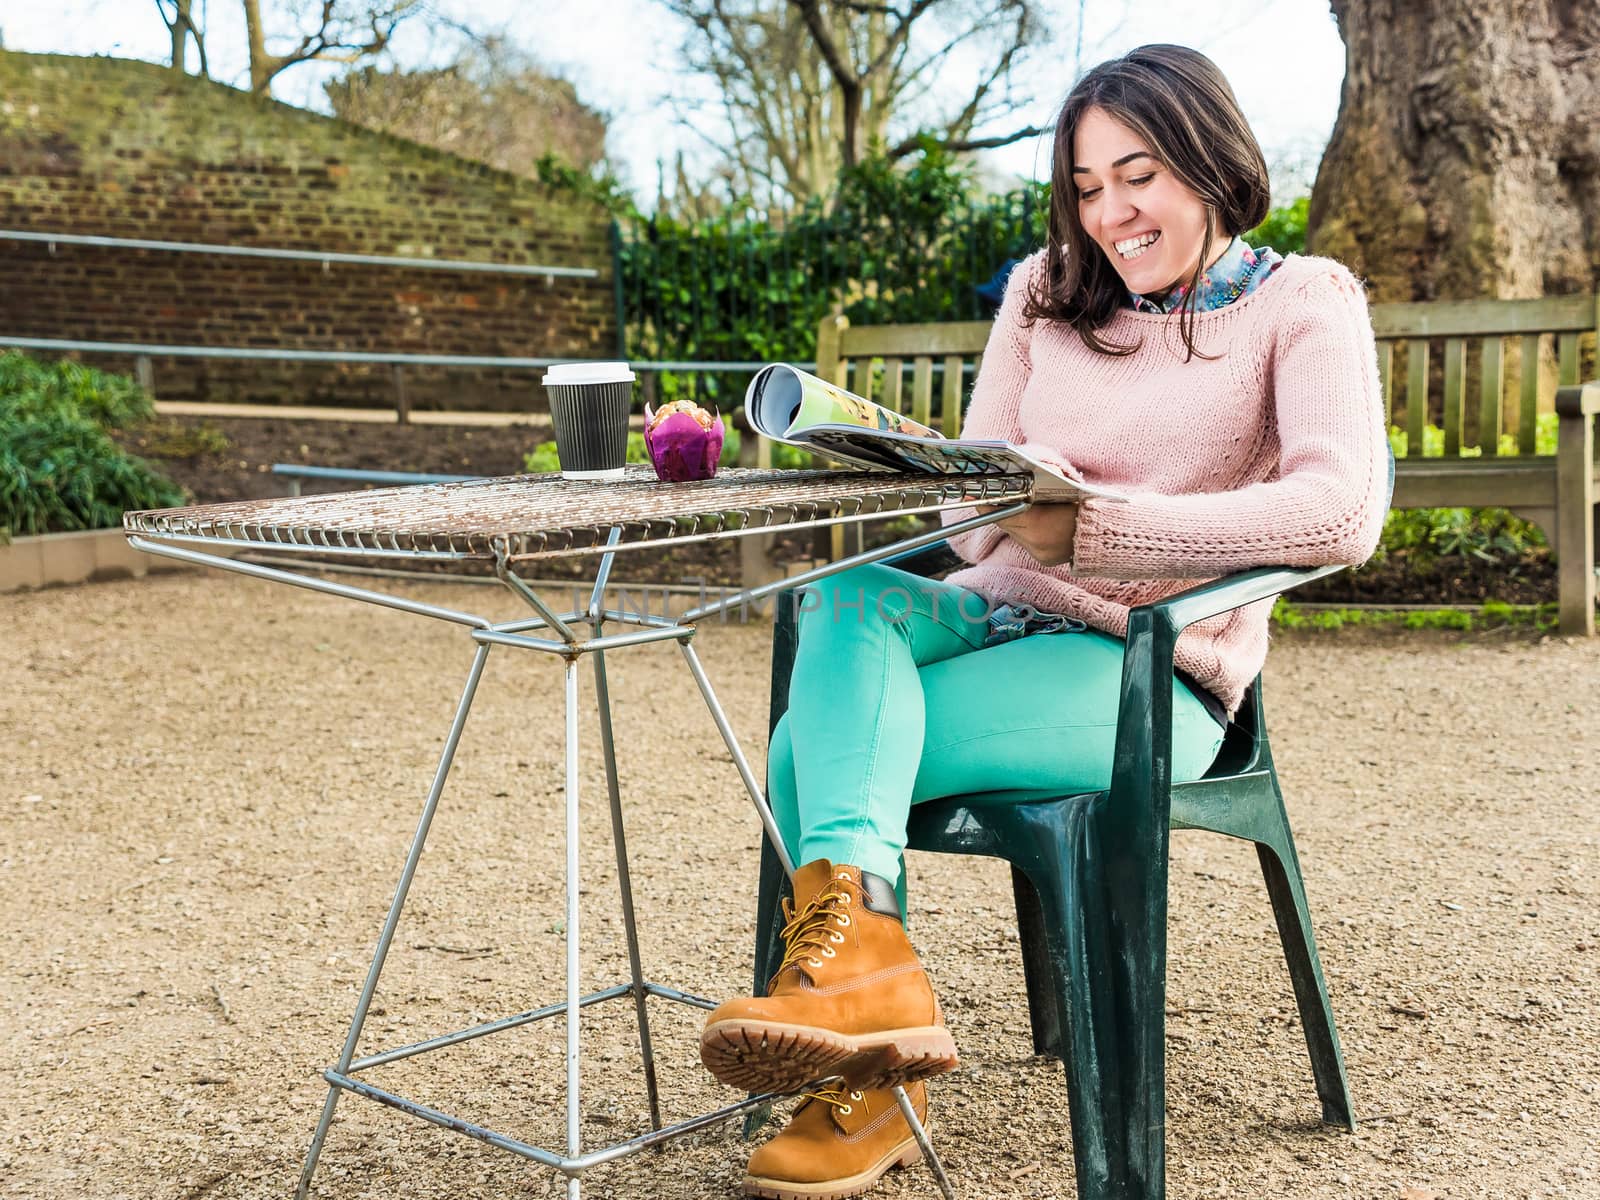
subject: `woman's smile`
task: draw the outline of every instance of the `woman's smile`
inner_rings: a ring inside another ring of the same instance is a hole
[[[1125,261],[1131,261],[1138,258],[1161,237],[1159,230],[1118,241],[1114,243],[1114,251]]]

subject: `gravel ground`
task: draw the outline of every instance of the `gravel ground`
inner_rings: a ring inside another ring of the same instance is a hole
[[[0,1050],[0,1192],[9,1197],[251,1198],[288,1196],[326,1090],[317,1073],[334,1059],[472,651],[460,629],[228,576],[181,575],[0,598],[0,721],[8,746],[0,773]],[[1172,1197],[1512,1198],[1600,1196],[1597,867],[1600,641],[1348,632],[1280,638],[1267,675],[1269,705],[1362,1125],[1354,1136],[1321,1127],[1286,972],[1251,848],[1199,833],[1174,838],[1169,1037],[1169,1178]],[[368,1027],[367,1049],[400,1044],[561,997],[561,671],[534,656],[497,652],[490,663]],[[644,646],[613,659],[612,681],[648,976],[720,998],[747,987],[757,823],[675,650]],[[1006,870],[995,861],[912,858],[913,937],[925,953],[964,1056],[961,1069],[934,1089],[936,1136],[963,1198],[1073,1195],[1060,1066],[1031,1056]],[[553,1174],[346,1095],[321,1162],[319,1194],[331,1197],[557,1197]],[[561,1143],[560,1020],[377,1070],[375,1082],[546,1145]],[[746,1146],[726,1127],[589,1175],[585,1195],[676,1199],[735,1195]],[[638,1132],[645,1114],[628,1005],[588,1009],[588,1144]],[[585,720],[587,987],[626,977],[593,717]],[[730,626],[703,631],[699,651],[759,769],[766,702],[766,629]],[[690,1115],[733,1098],[697,1068],[692,1011],[662,1004],[656,1027],[671,1115]],[[403,583],[404,595],[510,615],[496,589]],[[926,1172],[894,1172],[878,1195],[934,1196]]]

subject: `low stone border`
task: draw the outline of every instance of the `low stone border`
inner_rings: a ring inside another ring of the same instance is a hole
[[[142,577],[150,573],[194,569],[184,564],[138,551],[129,546],[121,528],[20,537],[0,546],[0,593],[101,580]]]

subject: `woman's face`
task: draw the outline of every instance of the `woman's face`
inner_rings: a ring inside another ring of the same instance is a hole
[[[1072,174],[1082,227],[1108,258],[1132,293],[1161,296],[1189,277],[1195,268],[1209,220],[1205,204],[1158,159],[1140,136],[1098,107],[1084,112],[1075,131]],[[1213,251],[1218,258],[1227,245],[1213,242]]]

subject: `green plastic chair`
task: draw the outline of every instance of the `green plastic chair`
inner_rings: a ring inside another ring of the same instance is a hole
[[[1017,792],[960,795],[916,805],[909,821],[909,848],[942,853],[987,855],[1010,861],[1035,1052],[1058,1056],[1065,1065],[1079,1200],[1157,1200],[1165,1195],[1165,1000],[1168,844],[1169,828],[1203,829],[1255,842],[1294,987],[1325,1123],[1354,1127],[1345,1068],[1306,901],[1302,876],[1272,759],[1258,676],[1227,733],[1217,759],[1203,780],[1174,784],[1169,776],[1174,644],[1184,627],[1342,569],[1260,568],[1200,586],[1130,613],[1111,789],[1075,796]],[[761,993],[781,956],[779,902],[789,885],[773,850],[763,844],[756,928],[755,987]],[[786,711],[797,633],[797,592],[780,595],[774,631],[771,725]],[[954,553],[943,543],[887,561],[926,577],[953,565]]]

